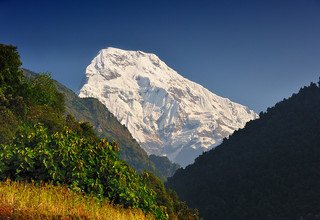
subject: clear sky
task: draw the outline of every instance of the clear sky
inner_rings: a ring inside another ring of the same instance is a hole
[[[199,0],[189,1],[185,0],[133,1],[98,1],[26,0],[22,1],[8,0],[0,0],[0,42],[18,46],[24,67],[37,72],[51,72],[52,77],[75,91],[78,90],[86,68],[98,51],[109,46],[132,50],[140,50],[157,54],[167,64],[185,77],[203,85],[213,92],[245,105],[259,112],[289,96],[312,81],[317,82],[320,75],[320,0],[219,0],[203,1]]]

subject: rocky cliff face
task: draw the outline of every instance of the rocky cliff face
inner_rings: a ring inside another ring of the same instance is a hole
[[[244,127],[247,121],[257,118],[257,114],[245,106],[232,102],[228,99],[216,95],[205,88],[183,77],[169,67],[155,55],[138,51],[127,51],[114,48],[108,48],[100,51],[86,70],[86,80],[79,93],[79,97],[94,97],[101,101],[117,118],[123,124],[128,128],[132,135],[149,154],[164,155],[183,166],[190,164],[201,152],[210,149],[219,144],[223,138],[229,136],[234,130]]]

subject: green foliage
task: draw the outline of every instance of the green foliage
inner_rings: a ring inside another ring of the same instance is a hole
[[[19,89],[21,89],[21,86],[23,82],[23,73],[20,69],[21,63],[19,55],[16,48],[17,47],[0,44],[0,94],[15,94],[19,93]]]
[[[5,143],[11,141],[13,138],[20,122],[21,117],[25,115],[26,111],[26,105],[22,96],[25,91],[25,85],[24,80],[23,73],[20,69],[21,63],[16,47],[0,44],[0,142]]]
[[[61,131],[65,125],[65,120],[64,116],[58,113],[52,108],[46,105],[38,105],[34,106],[29,106],[28,108],[28,112],[26,116],[24,121],[27,121],[29,124],[42,123],[48,128],[52,131]]]
[[[65,112],[64,97],[62,93],[58,92],[54,83],[49,74],[43,75],[36,75],[27,79],[26,82],[26,93],[24,98],[28,105],[27,111],[26,115],[25,120],[33,124],[39,122],[44,124],[52,131],[58,131],[62,130],[66,122],[63,113]]]
[[[187,206],[185,202],[182,202],[174,191],[166,189],[166,188],[163,182],[157,177],[154,174],[146,172],[142,175],[148,186],[149,187],[156,192],[158,205],[165,207],[170,219],[189,220],[195,220],[199,219],[199,215],[197,210],[195,209],[191,209]]]
[[[10,110],[5,108],[3,109],[0,108],[0,143],[7,143],[13,139],[15,135],[17,129],[18,123],[16,116]]]
[[[22,96],[26,93],[25,86],[23,72],[20,68],[21,64],[20,58],[17,51],[17,48],[13,46],[9,46],[0,44],[0,109],[9,109],[14,113],[19,115],[23,115],[27,109]]]
[[[96,137],[96,135],[93,129],[93,126],[87,122],[81,122],[79,123],[72,115],[68,114],[66,117],[66,123],[70,129],[77,132],[78,133],[82,136],[91,137]]]
[[[37,124],[31,127],[29,126],[23,126],[16,137],[11,144],[0,144],[0,151],[1,171],[0,176],[1,180],[8,178],[15,180],[52,182],[56,184],[62,184],[69,185],[73,190],[86,192],[101,197],[108,197],[112,202],[129,207],[139,208],[146,212],[151,212],[160,219],[166,219],[166,214],[157,204],[155,192],[149,189],[142,179],[135,171],[119,159],[117,144],[110,143],[105,139],[86,138],[65,127],[64,131],[51,134],[48,129],[41,124]]]
[[[44,74],[42,75],[38,75],[34,77],[29,79],[26,96],[27,96],[27,100],[33,104],[34,105],[38,105],[51,107],[53,109],[59,114],[64,113],[65,109],[64,99],[64,95],[62,93],[58,92],[54,83],[49,74]]]
[[[308,216],[318,216],[320,212],[320,177],[319,173],[320,161],[320,89],[314,82],[310,86],[302,88],[298,94],[293,94],[291,98],[285,100],[268,109],[266,113],[260,113],[260,119],[247,123],[244,129],[237,131],[216,148],[198,157],[193,165],[178,170],[172,178],[168,180],[168,186],[176,190],[181,198],[186,200],[190,206],[199,208],[200,213],[207,219],[308,219]]]
[[[154,155],[153,154],[149,156],[149,158],[154,164],[157,169],[154,173],[158,175],[162,180],[166,180],[167,178],[165,177],[172,177],[176,170],[180,168],[179,164],[176,163],[172,163],[168,158],[164,156],[160,156]]]

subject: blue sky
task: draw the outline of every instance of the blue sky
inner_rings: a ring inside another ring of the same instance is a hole
[[[24,67],[37,72],[51,72],[52,77],[75,91],[79,88],[86,67],[99,50],[109,46],[132,50],[139,50],[155,53],[171,67],[185,77],[203,85],[213,92],[250,107],[258,112],[262,111],[313,81],[317,82],[320,75],[320,0],[264,0],[246,1],[238,0],[186,1],[188,0],[134,1],[67,1],[32,0],[26,1],[0,0],[0,43],[12,44],[18,46]]]

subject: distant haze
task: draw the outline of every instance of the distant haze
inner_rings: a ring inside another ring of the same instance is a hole
[[[139,50],[155,53],[170,66],[185,77],[204,86],[213,92],[249,107],[257,112],[262,111],[295,92],[302,86],[318,80],[320,73],[320,0],[260,1],[253,0],[243,1],[236,0],[224,1],[79,1],[47,1],[32,0],[28,1],[0,1],[0,43],[17,45],[21,55],[24,67],[37,72],[50,71],[53,77],[75,91],[78,90],[86,67],[101,49],[111,46],[124,49]]]

